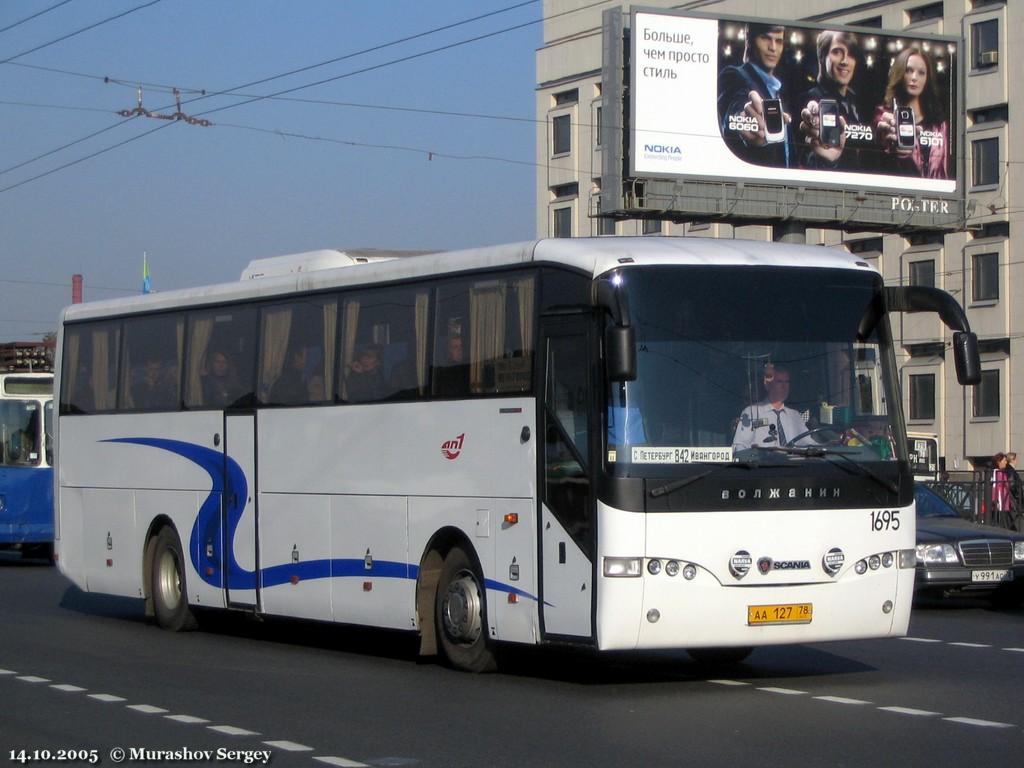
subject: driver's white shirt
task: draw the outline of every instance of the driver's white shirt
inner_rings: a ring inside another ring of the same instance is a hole
[[[778,425],[781,424],[787,441],[793,441],[796,437],[795,445],[814,444],[814,439],[805,434],[808,430],[805,420],[799,411],[784,406],[777,411],[768,401],[762,402],[746,407],[741,413],[733,440],[733,450],[749,449],[753,446],[777,447],[782,444],[778,438]]]

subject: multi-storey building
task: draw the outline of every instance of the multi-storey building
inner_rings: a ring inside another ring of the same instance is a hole
[[[1024,303],[1013,299],[1024,291],[1024,241],[1015,244],[1010,233],[1024,226],[1024,162],[1013,150],[1024,145],[1024,121],[1010,122],[1011,111],[1024,105],[1024,82],[1020,77],[1017,54],[1024,53],[1024,2],[1005,0],[805,0],[696,0],[689,2],[649,0],[636,6],[725,16],[787,19],[819,25],[847,25],[891,31],[960,37],[960,99],[964,162],[960,165],[966,197],[963,226],[955,231],[918,229],[912,232],[847,232],[840,228],[806,228],[807,243],[845,247],[876,264],[888,284],[932,284],[953,294],[962,303],[979,338],[983,367],[982,384],[969,388],[959,387],[948,350],[950,338],[935,317],[896,316],[893,332],[900,338],[903,404],[911,431],[938,434],[946,468],[951,471],[982,467],[995,451],[1024,449]],[[544,43],[537,53],[537,235],[567,237],[606,235],[664,234],[724,238],[772,239],[772,228],[654,216],[618,219],[601,216],[602,145],[603,73],[603,12],[614,7],[629,11],[629,3],[586,0],[544,0]]]

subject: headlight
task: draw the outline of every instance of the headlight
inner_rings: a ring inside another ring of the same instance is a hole
[[[1014,561],[1019,562],[1024,561],[1024,541],[1015,541],[1014,544],[1013,551]]]
[[[924,544],[916,546],[916,556],[918,563],[929,564],[957,564],[959,561],[955,550],[951,544]]]
[[[603,563],[603,572],[605,577],[637,577],[641,576],[642,558],[637,557],[633,558],[627,558],[605,557]]]

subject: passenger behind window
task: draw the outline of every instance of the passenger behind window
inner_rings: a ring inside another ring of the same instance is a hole
[[[242,391],[234,365],[229,356],[223,351],[213,351],[208,355],[206,368],[202,377],[203,406],[225,407],[234,403],[241,397]]]
[[[434,393],[443,396],[466,396],[469,392],[469,366],[465,361],[464,345],[462,337],[458,335],[448,336],[445,347],[445,361],[434,368]]]
[[[355,360],[350,364],[350,371],[346,380],[346,394],[348,402],[368,402],[380,400],[386,396],[389,390],[381,366],[381,349],[379,345],[369,344],[360,348],[357,352]]]
[[[309,386],[305,379],[307,352],[306,347],[299,347],[291,350],[287,357],[285,367],[275,382],[271,390],[270,399],[273,404],[288,405],[294,405],[306,402],[309,395]],[[321,400],[322,396],[316,399]]]
[[[155,357],[149,357],[145,361],[140,373],[134,382],[132,389],[132,399],[134,407],[138,409],[149,410],[172,407],[175,403],[177,392],[177,386],[170,377],[170,372],[165,370],[162,361]]]

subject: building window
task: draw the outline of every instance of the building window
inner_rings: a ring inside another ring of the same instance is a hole
[[[856,26],[881,29],[883,25],[881,16],[873,16],[852,23]]]
[[[998,253],[985,253],[983,254],[976,254],[972,256],[972,298],[974,302],[998,300],[999,293]]]
[[[911,285],[918,286],[935,287],[935,260],[923,260],[909,263],[909,279]]]
[[[598,223],[598,235],[616,235],[616,223],[614,219],[607,217],[600,217],[597,219]]]
[[[999,148],[998,137],[989,138],[972,141],[973,167],[972,181],[975,187],[994,185],[999,184]]]
[[[556,238],[567,238],[572,237],[572,206],[566,206],[553,209],[553,220],[552,235]]]
[[[552,119],[552,151],[554,156],[569,154],[571,151],[571,116],[566,114],[557,116]]]
[[[556,106],[560,106],[577,103],[579,98],[579,92],[577,88],[565,91],[554,94],[554,102]]]
[[[916,421],[931,421],[935,419],[936,387],[936,378],[934,374],[919,374],[909,376],[909,405],[910,419]]]
[[[973,415],[977,418],[998,418],[1000,414],[1000,376],[998,370],[983,370],[981,374],[981,380],[974,390],[973,407]]]
[[[973,234],[973,239],[992,238],[1009,238],[1010,234],[1010,225],[1008,221],[1002,222],[992,222],[982,225],[981,230],[976,230]]]
[[[993,67],[997,65],[999,56],[998,29],[998,18],[971,24],[972,65],[974,69],[984,69]]]
[[[642,225],[642,231],[644,235],[661,234],[663,230],[663,224],[661,220],[649,219],[644,219]]]
[[[1008,104],[1002,104],[995,106],[971,111],[970,114],[972,120],[975,125],[984,123],[999,122],[1007,122],[1009,118],[1008,115]]]
[[[943,2],[935,2],[907,10],[908,23],[912,24],[933,19],[941,19],[944,13],[943,6]]]
[[[595,123],[594,128],[595,142],[595,146],[599,148],[602,146],[602,130],[601,126],[602,116],[602,107],[598,105],[595,109]]]
[[[850,253],[857,254],[877,254],[881,253],[883,244],[881,237],[868,238],[846,241],[845,244]]]

